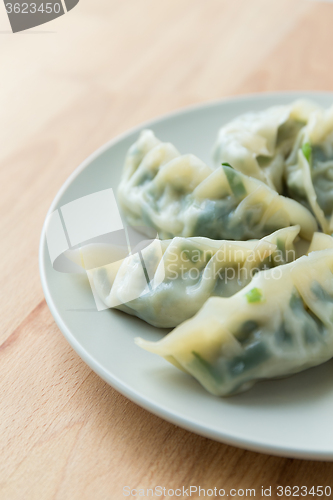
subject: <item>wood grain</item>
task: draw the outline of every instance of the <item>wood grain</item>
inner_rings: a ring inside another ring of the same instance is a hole
[[[195,485],[205,488],[256,488],[258,497],[261,486],[332,484],[333,464],[271,457],[234,448],[192,434],[151,415],[123,397],[97,377],[80,359],[63,338],[45,303],[39,280],[37,256],[39,235],[46,212],[56,192],[75,167],[89,154],[109,139],[142,121],[185,105],[247,92],[292,89],[314,89],[333,90],[333,74],[331,61],[333,4],[300,0],[160,0],[95,1],[86,3],[82,0],[72,12],[37,30],[16,35],[9,35],[5,18],[0,19],[0,57],[1,72],[0,105],[2,116],[0,131],[0,184],[3,188],[0,200],[0,270],[1,274],[0,301],[1,330],[0,335],[0,498],[6,500],[34,499],[38,500],[121,499],[123,486],[145,489],[160,485],[172,488]]]

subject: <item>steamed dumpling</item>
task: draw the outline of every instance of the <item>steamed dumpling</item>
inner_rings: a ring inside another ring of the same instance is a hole
[[[200,237],[186,238],[177,237],[172,240],[155,241],[140,253],[135,253],[123,261],[115,277],[113,273],[115,265],[105,266],[88,271],[89,279],[93,280],[94,288],[105,305],[119,309],[131,315],[135,315],[153,325],[160,327],[174,327],[193,316],[211,296],[229,297],[248,284],[256,272],[284,264],[296,258],[294,245],[294,241],[299,232],[299,226],[282,229],[263,239],[244,242],[218,241]]]
[[[319,109],[317,105],[308,101],[300,100],[291,104],[272,107],[263,111],[247,113],[238,117],[227,124],[220,129],[214,150],[214,159],[217,165],[227,161],[237,170],[245,174],[260,180],[279,193],[283,193],[283,185],[285,161],[292,149],[299,132],[306,124],[313,111]]]
[[[185,237],[200,236],[216,239],[231,239],[236,240],[259,239],[281,228],[299,224],[301,237],[310,240],[317,226],[314,218],[307,209],[295,201],[279,195],[259,180],[251,178],[227,166],[213,170],[193,155],[181,155],[171,144],[159,142],[151,131],[144,131],[129,151],[125,163],[123,175],[118,191],[118,200],[128,223],[134,226],[144,226],[156,229],[160,238],[165,239],[181,236]]]
[[[308,124],[302,131],[287,162],[286,173],[286,180],[290,196],[299,201],[311,209],[324,232],[331,234],[333,231],[333,107],[327,110],[319,110],[312,114]]]
[[[208,300],[198,314],[178,327],[157,343],[136,339],[137,344],[149,351],[158,354],[195,377],[210,393],[225,396],[249,389],[258,380],[289,375],[320,364],[330,359],[333,355],[333,249],[319,251],[315,251],[291,263],[269,270],[259,272],[248,285],[230,298],[213,297]]]

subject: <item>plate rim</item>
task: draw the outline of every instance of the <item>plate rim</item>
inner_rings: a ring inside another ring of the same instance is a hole
[[[183,416],[148,397],[144,397],[130,386],[108,371],[80,344],[62,319],[54,303],[47,283],[45,263],[46,237],[45,239],[47,217],[52,212],[67,189],[81,172],[106,151],[133,134],[171,118],[176,118],[181,115],[234,102],[245,101],[249,99],[260,100],[266,97],[271,98],[287,97],[294,98],[307,98],[325,96],[333,98],[333,91],[294,91],[260,92],[234,95],[220,99],[206,101],[177,109],[141,123],[116,136],[98,148],[79,164],[64,182],[53,199],[45,217],[40,238],[39,249],[39,270],[42,287],[46,302],[55,321],[62,334],[74,350],[89,367],[108,384],[139,406],[159,417],[171,423],[191,432],[222,443],[251,451],[275,456],[295,458],[305,460],[333,461],[333,450],[329,452],[318,449],[305,450],[301,448],[273,445],[266,441],[239,436],[211,429],[190,418]]]

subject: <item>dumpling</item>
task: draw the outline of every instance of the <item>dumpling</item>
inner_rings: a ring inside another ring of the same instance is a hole
[[[214,159],[217,165],[227,161],[237,170],[245,174],[260,180],[279,193],[283,193],[283,185],[285,161],[292,149],[295,141],[300,131],[308,121],[312,111],[319,109],[317,105],[309,101],[299,100],[289,105],[275,106],[259,112],[253,112],[242,115],[231,121],[220,129],[213,153]]]
[[[158,142],[152,131],[143,131],[137,142],[131,147],[127,156],[122,179],[118,191],[118,201],[128,223],[134,226],[144,226],[155,229],[163,240],[179,236],[187,237],[200,236],[216,239],[246,240],[254,238],[259,239],[281,228],[299,224],[301,237],[310,240],[317,226],[314,218],[307,209],[295,201],[279,195],[262,182],[244,175],[230,167],[224,166],[214,170],[192,155],[181,156],[171,144]]]
[[[302,131],[287,161],[286,174],[286,178],[289,194],[295,199],[301,202],[312,210],[323,231],[330,234],[333,232],[333,107],[325,111],[319,110],[312,114],[308,124]]]
[[[114,276],[115,263],[88,271],[89,280],[94,283],[94,289],[107,307],[114,307],[132,315],[135,315],[153,325],[164,328],[176,326],[193,316],[211,296],[229,297],[238,291],[251,281],[255,273],[264,268],[268,269],[294,260],[296,256],[294,242],[299,232],[299,225],[282,229],[261,240],[254,240],[246,242],[218,241],[200,237],[188,238],[177,237],[172,240],[155,241],[145,249],[126,258]]]
[[[216,395],[226,396],[249,389],[257,380],[279,377],[293,374],[324,362],[333,357],[333,249],[316,251],[291,263],[257,273],[248,285],[230,298],[211,297],[193,318],[183,323],[161,340],[156,343],[137,338],[136,343],[148,351],[158,354],[195,377],[208,391]]]

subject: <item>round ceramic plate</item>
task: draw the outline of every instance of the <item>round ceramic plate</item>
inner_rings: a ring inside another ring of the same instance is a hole
[[[260,452],[300,458],[329,460],[333,459],[333,366],[332,362],[283,380],[262,382],[246,393],[225,399],[210,395],[194,379],[177,369],[161,358],[141,349],[134,344],[134,338],[138,336],[151,340],[159,340],[166,332],[153,327],[140,320],[117,311],[109,310],[98,312],[85,275],[62,274],[52,268],[47,246],[44,226],[40,247],[40,271],[43,288],[48,305],[60,329],[73,348],[90,367],[107,382],[134,402],[155,414],[186,429],[219,441]],[[279,93],[245,96],[185,109],[145,124],[113,140],[89,157],[70,177],[58,193],[50,208],[49,214],[67,203],[89,194],[109,188],[116,190],[120,178],[125,154],[142,129],[150,127],[161,140],[174,143],[181,153],[192,153],[211,165],[211,152],[220,126],[243,112],[261,110],[270,106],[289,103],[296,98],[310,98],[327,107],[333,104],[333,93]]]

